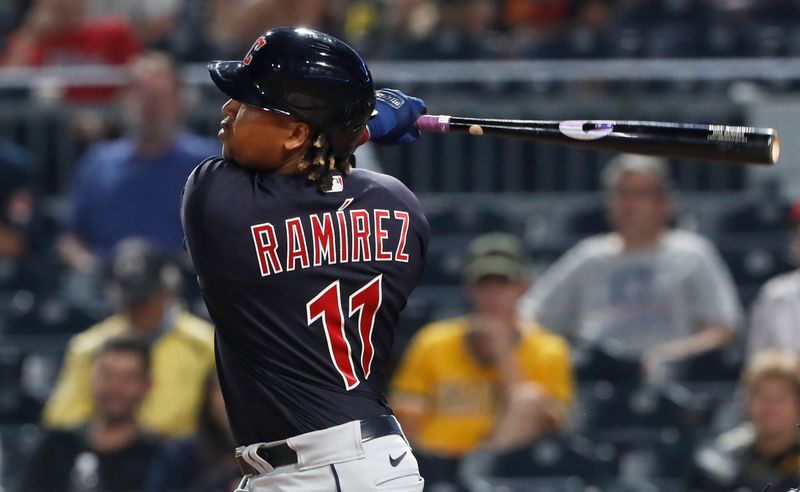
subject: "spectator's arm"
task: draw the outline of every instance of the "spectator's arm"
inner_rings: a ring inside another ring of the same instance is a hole
[[[91,394],[89,385],[91,360],[88,354],[79,353],[74,349],[74,344],[70,344],[64,363],[55,388],[43,411],[43,420],[46,425],[52,427],[70,427],[80,424],[90,416],[92,409]]]
[[[547,359],[548,377],[540,381],[535,380],[531,375],[526,375],[525,364],[530,364],[535,361],[520,360],[516,357],[508,356],[499,358],[497,364],[502,390],[501,411],[492,432],[483,442],[483,446],[490,449],[501,449],[513,447],[533,440],[541,436],[561,429],[566,423],[569,405],[573,396],[573,380],[568,347],[562,338],[549,349],[538,355]]]
[[[75,235],[70,233],[66,233],[57,240],[57,250],[61,258],[71,269],[82,272],[90,272],[94,270],[97,264],[97,259],[86,247],[82,241]]]
[[[41,40],[49,33],[59,28],[59,20],[46,2],[37,2],[29,11],[19,29],[11,35],[6,48],[1,58],[3,66],[25,66],[36,65],[40,63]]]
[[[527,381],[523,381],[507,389],[502,404],[502,409],[491,433],[482,443],[482,447],[495,450],[506,449],[530,442],[541,436],[556,430],[565,419],[566,412],[563,404],[554,398],[545,394],[539,384]]]
[[[730,327],[721,325],[707,325],[692,335],[655,346],[644,354],[642,362],[645,372],[651,372],[661,365],[682,360],[723,347],[731,342],[735,338],[735,333]]]
[[[437,356],[428,349],[429,345],[425,337],[425,329],[422,329],[413,339],[405,353],[392,382],[390,401],[395,414],[402,426],[406,436],[412,443],[418,440],[422,428],[430,413],[433,374],[430,368],[430,358]]]
[[[742,319],[742,311],[731,275],[715,248],[710,242],[703,240],[698,246],[697,255],[691,273],[690,283],[688,285],[689,313],[697,328],[694,334],[656,346],[646,352],[642,360],[645,371],[650,371],[661,364],[675,362],[723,347],[733,341]]]
[[[20,257],[26,250],[26,241],[24,236],[18,231],[12,228],[0,225],[0,258],[10,258],[15,259]]]

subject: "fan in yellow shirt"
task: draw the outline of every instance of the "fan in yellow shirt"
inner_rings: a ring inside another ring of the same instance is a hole
[[[210,371],[214,370],[214,334],[212,325],[178,307],[175,300],[181,279],[176,267],[170,264],[150,245],[140,240],[128,240],[120,243],[112,265],[113,288],[121,304],[121,311],[74,337],[70,342],[63,367],[55,389],[45,407],[44,422],[48,427],[65,428],[81,425],[91,417],[93,408],[90,386],[90,373],[93,359],[107,340],[124,333],[137,334],[150,341],[152,357],[152,387],[140,408],[137,417],[140,424],[148,430],[165,437],[178,437],[192,433],[196,428],[203,399],[205,383]]]
[[[573,395],[573,380],[568,346],[565,340],[535,324],[522,321],[517,316],[516,306],[527,287],[522,247],[513,236],[493,234],[476,239],[469,247],[469,261],[463,274],[474,311],[470,316],[434,323],[422,328],[412,341],[398,369],[391,387],[391,403],[409,439],[423,451],[458,457],[477,448],[503,449],[523,444],[563,426]]]

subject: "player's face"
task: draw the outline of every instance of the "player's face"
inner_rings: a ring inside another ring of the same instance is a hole
[[[224,157],[244,167],[286,173],[295,171],[291,165],[292,157],[297,155],[305,144],[305,138],[298,139],[298,125],[304,125],[308,135],[308,126],[289,117],[272,112],[230,99],[223,105],[222,110],[225,117],[221,122],[221,127],[218,136],[222,144],[222,152]]]
[[[754,384],[747,407],[749,417],[758,435],[764,437],[769,437],[785,435],[796,431],[795,427],[800,419],[800,397],[790,381],[777,377],[765,377]]]
[[[609,199],[609,211],[611,220],[616,229],[624,235],[645,236],[659,233],[667,224],[670,213],[669,199],[658,180],[649,174],[636,172],[627,172],[621,176]]]
[[[96,408],[101,417],[109,420],[116,421],[124,420],[132,417],[149,389],[149,379],[144,366],[144,362],[139,354],[132,352],[110,352],[100,356],[95,362],[91,383]]]

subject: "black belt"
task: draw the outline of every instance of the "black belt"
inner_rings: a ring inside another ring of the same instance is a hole
[[[395,434],[403,436],[400,426],[392,415],[382,415],[368,418],[360,421],[362,442],[366,442],[370,440]],[[258,449],[257,454],[274,468],[292,464],[296,464],[298,460],[296,452],[285,443],[268,448],[262,448]],[[258,469],[256,470],[242,457],[240,449],[237,449],[236,458],[241,470],[244,475],[259,475]]]

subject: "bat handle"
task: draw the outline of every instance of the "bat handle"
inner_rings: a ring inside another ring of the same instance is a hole
[[[445,133],[450,131],[450,116],[442,115],[421,115],[416,121],[414,126],[421,131],[430,132]]]

